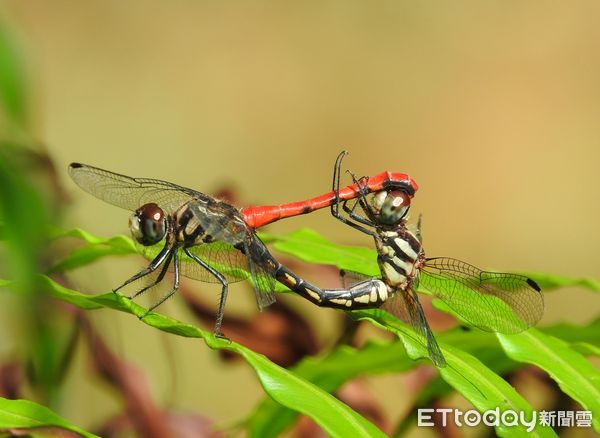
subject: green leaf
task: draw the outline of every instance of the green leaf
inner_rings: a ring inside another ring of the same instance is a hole
[[[145,309],[128,299],[113,293],[92,296],[83,294],[60,285],[45,276],[39,276],[39,287],[49,295],[85,309],[95,309],[107,307],[136,315],[146,324],[164,331],[185,337],[202,338],[210,348],[229,350],[241,355],[254,369],[261,384],[269,396],[282,405],[311,417],[330,435],[340,437],[354,436],[365,437],[385,436],[378,428],[331,395],[316,386],[268,360],[265,356],[258,354],[239,344],[216,337],[211,333],[189,324],[186,324],[156,313],[146,313]]]
[[[357,349],[347,346],[342,346],[324,356],[318,357],[309,357],[305,359],[291,370],[297,375],[329,392],[334,392],[344,383],[358,375],[369,374],[367,375],[395,372],[401,372],[412,368],[417,364],[407,357],[403,344],[399,341],[394,342],[371,342],[361,349]],[[279,436],[282,431],[296,420],[298,414],[268,399],[262,402],[246,423],[252,436],[264,438]]]
[[[579,402],[584,408],[593,412],[593,426],[596,431],[600,433],[600,373],[583,355],[572,348],[565,342],[555,337],[547,335],[536,329],[532,328],[527,331],[517,335],[496,334],[508,355],[515,360],[536,365],[548,373],[553,380],[557,382],[563,392]]]
[[[27,105],[25,79],[26,77],[19,54],[19,49],[12,38],[4,27],[0,25],[0,101],[4,107],[5,112],[11,119],[13,123],[21,128],[25,127],[27,123]]]
[[[443,342],[440,345],[450,366],[440,370],[443,379],[460,392],[480,410],[494,409],[497,405],[502,410],[510,409],[531,412],[531,408],[514,389],[482,363],[464,351],[455,349]],[[265,236],[280,250],[299,257],[310,262],[333,264],[341,268],[360,272],[371,271],[377,270],[375,252],[364,248],[348,248],[333,244],[311,230],[302,230],[287,236]],[[376,324],[396,333],[401,338],[410,357],[415,359],[427,357],[427,351],[412,329],[384,312],[377,310],[350,312],[357,317],[369,319]],[[464,338],[474,340],[475,344],[471,346],[483,360],[498,361],[507,369],[514,367],[516,363],[499,354],[499,349],[485,348],[485,342],[489,342],[489,335],[470,336]],[[581,282],[563,277],[538,274],[534,277],[549,288],[553,285],[582,284],[593,287],[593,282]],[[512,429],[499,427],[497,433],[504,435],[524,432],[523,428]],[[288,416],[281,424],[270,423],[274,430],[280,430],[291,421]],[[535,432],[539,435],[553,434],[545,428],[536,427]],[[152,325],[159,326],[159,321],[153,321],[154,315],[149,315],[144,321]],[[158,327],[168,331],[173,330],[180,334],[181,326],[176,328]],[[82,302],[78,304],[83,307],[97,305],[97,301],[92,303]],[[467,343],[458,343],[459,348],[469,350]],[[589,352],[594,350],[582,343],[581,348]],[[320,382],[316,378],[315,383],[327,386],[327,382]],[[102,304],[111,307],[115,304],[107,302]],[[265,427],[257,430],[268,431]],[[583,342],[574,338],[573,342]]]
[[[579,325],[567,323],[560,323],[552,326],[540,328],[544,333],[550,335],[557,337],[565,341],[575,343],[585,342],[590,343],[596,346],[600,346],[600,317],[587,325]]]
[[[459,349],[440,342],[440,347],[447,361],[447,367],[438,369],[443,379],[467,399],[481,412],[498,408],[501,413],[510,410],[517,412],[523,412],[529,420],[533,414],[533,410],[530,404],[508,383],[473,356]],[[379,310],[363,310],[350,312],[356,318],[370,320],[376,325],[393,332],[398,335],[403,342],[410,357],[416,359],[429,357],[426,348],[417,338],[415,333],[410,327],[383,311]],[[552,429],[536,424],[531,432],[527,432],[525,425],[511,426],[496,426],[496,431],[499,436],[557,436]]]
[[[589,343],[583,342],[577,342],[572,344],[571,343],[571,348],[585,356],[595,356],[600,357],[600,347]]]
[[[340,245],[330,241],[311,229],[301,229],[286,235],[275,235],[262,233],[258,235],[266,241],[272,242],[275,249],[281,252],[297,257],[306,262],[333,265],[341,269],[358,272],[369,276],[380,277],[380,272],[377,265],[377,254],[375,250],[363,247],[355,247]],[[579,286],[595,291],[600,291],[600,281],[588,278],[578,278],[542,273],[523,273],[537,282],[544,291],[548,291],[567,286]]]
[[[377,264],[377,251],[364,247],[353,247],[336,244],[328,240],[312,229],[301,229],[286,235],[276,235],[265,233],[258,233],[260,238],[264,241],[272,244],[276,250],[296,257],[306,262],[332,265],[342,269],[361,273],[368,276],[379,277],[380,273]],[[73,269],[93,262],[99,258],[110,255],[124,255],[138,253],[136,246],[128,236],[120,235],[110,238],[97,237],[81,229],[75,229],[68,231],[55,230],[53,238],[73,237],[84,240],[89,245],[76,251],[54,267],[52,271],[61,271]],[[600,291],[600,281],[587,278],[574,278],[542,273],[525,273],[537,282],[546,291],[566,286],[580,286],[596,291]]]
[[[543,291],[548,291],[562,287],[575,286],[583,287],[593,291],[600,292],[600,281],[589,278],[576,278],[558,275],[542,273],[522,273],[536,281]]]
[[[292,373],[270,362],[266,357],[254,353],[250,350],[244,348],[239,351],[258,374],[264,389],[277,402],[289,408],[305,414],[314,419],[325,431],[334,436],[344,437],[353,436],[369,437],[378,436],[386,437],[381,431],[354,411],[331,395]]]
[[[136,248],[132,240],[124,235],[120,235],[110,238],[102,238],[94,236],[80,229],[75,229],[68,231],[55,230],[53,234],[54,239],[59,238],[71,237],[83,240],[88,244],[73,251],[69,255],[53,266],[50,272],[63,272],[87,265],[105,256],[137,254]]]
[[[91,245],[107,245],[122,250],[128,250],[132,253],[136,253],[136,248],[132,240],[128,237],[124,235],[119,235],[109,238],[99,237],[79,228],[68,230],[63,230],[58,228],[52,229],[51,238],[56,239],[70,237],[80,239]]]
[[[85,437],[96,437],[96,435],[89,433],[70,423],[47,408],[33,402],[26,400],[11,400],[0,397],[0,430],[13,429],[27,429],[43,427],[57,427],[75,432]]]
[[[323,237],[316,232],[310,229],[301,229],[287,235],[281,236],[266,235],[260,234],[261,238],[264,236],[275,243],[272,244],[276,250],[293,255],[301,260],[313,263],[327,264],[336,266],[341,269],[357,272],[375,277],[380,275],[377,263],[377,255],[375,251],[364,247],[350,247],[334,244]]]

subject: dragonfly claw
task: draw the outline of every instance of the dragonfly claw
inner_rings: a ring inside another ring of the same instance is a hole
[[[217,338],[221,340],[225,341],[229,343],[233,342],[226,336],[221,332],[219,331],[215,331],[214,334],[215,338]]]

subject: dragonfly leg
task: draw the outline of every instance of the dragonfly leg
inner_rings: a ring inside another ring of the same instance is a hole
[[[375,213],[366,198],[365,192],[362,190],[359,191],[358,201],[353,207],[350,215],[353,219],[357,219],[359,217],[368,222],[365,224],[373,226],[377,221]],[[365,180],[365,178],[368,183],[368,177],[363,177],[357,180],[355,176],[352,172],[348,171],[352,178],[355,184],[360,187],[361,183],[360,181]],[[364,218],[354,212],[357,204],[359,204],[367,216],[367,218]]]
[[[360,204],[356,201],[351,208],[347,206],[347,201],[342,202],[342,207],[345,212],[348,213],[349,217],[362,224],[373,227],[373,221],[360,215],[355,211],[356,209],[356,206]]]
[[[174,279],[173,287],[170,292],[165,295],[158,301],[148,308],[148,312],[149,312],[161,305],[165,301],[173,295],[178,290],[180,281],[179,280],[179,258],[178,253],[176,250],[173,255]]]
[[[166,273],[171,262],[173,255],[172,251],[166,259],[161,270],[159,274],[155,280],[132,295],[128,298],[133,299],[140,295],[149,289],[153,287],[162,281]],[[176,255],[176,250],[174,252]]]
[[[338,210],[334,211],[332,209],[332,214],[335,218],[357,230],[369,235],[376,237],[377,236],[376,232],[365,227],[341,215]],[[364,224],[372,226],[370,223],[360,222]]]
[[[339,207],[340,205],[340,199],[339,195],[340,189],[340,184],[341,164],[342,160],[347,153],[346,151],[342,151],[337,158],[334,168],[334,174],[333,178],[332,189],[336,194],[335,202],[331,206],[331,213],[335,218],[348,225],[364,233],[375,237],[375,232],[360,225],[341,215]],[[356,220],[364,225],[370,225],[372,224],[358,220]],[[360,187],[359,183],[352,174],[355,183]],[[346,210],[345,205],[345,201],[343,204],[343,209]]]
[[[374,237],[377,235],[374,231],[364,227],[361,225],[373,226],[373,222],[356,214],[354,215],[354,210],[358,204],[356,201],[354,205],[351,210],[347,205],[348,200],[342,201],[342,207],[345,212],[349,214],[351,218],[357,222],[355,222],[345,217],[340,213],[339,208],[340,200],[338,197],[335,204],[336,208],[334,209],[332,205],[331,213],[334,217],[344,223],[364,233]]]
[[[125,286],[153,272],[162,264],[165,259],[172,251],[172,247],[168,244],[166,244],[157,256],[152,260],[148,266],[127,280],[122,284],[113,290],[113,292],[116,292]]]
[[[217,312],[215,325],[214,330],[215,336],[222,338],[226,338],[221,332],[222,321],[223,321],[225,305],[228,291],[228,283],[224,276],[197,256],[191,252],[190,252],[188,248],[184,248],[184,252],[191,258],[208,271],[221,283],[222,287],[218,310]]]
[[[340,187],[341,169],[341,165],[343,158],[349,153],[344,149],[338,156],[334,165],[334,171],[333,176],[332,189],[336,194],[336,198],[335,202],[331,206],[331,212],[334,217],[339,217],[339,197]]]
[[[422,243],[421,225],[422,221],[422,214],[419,214],[419,217],[416,226],[416,230],[415,235],[420,244],[421,243]]]

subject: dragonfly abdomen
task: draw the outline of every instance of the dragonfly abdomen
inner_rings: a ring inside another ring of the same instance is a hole
[[[388,300],[392,292],[391,288],[385,283],[378,279],[369,279],[355,284],[345,289],[321,289],[302,279],[297,276],[282,265],[279,266],[274,276],[278,281],[318,306],[345,309],[374,308],[379,306]]]
[[[279,262],[273,257],[261,241],[254,239],[245,243],[255,263],[260,263],[260,269],[268,275],[287,287],[318,306],[325,307],[339,308],[347,310],[362,308],[373,308],[378,307],[390,298],[394,290],[380,279],[367,279],[344,289],[321,289],[302,279]]]

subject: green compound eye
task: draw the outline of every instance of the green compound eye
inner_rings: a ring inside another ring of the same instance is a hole
[[[410,207],[410,196],[406,193],[402,191],[392,191],[387,194],[381,205],[380,212],[380,218],[382,223],[389,225],[395,224],[402,220],[406,215]]]

